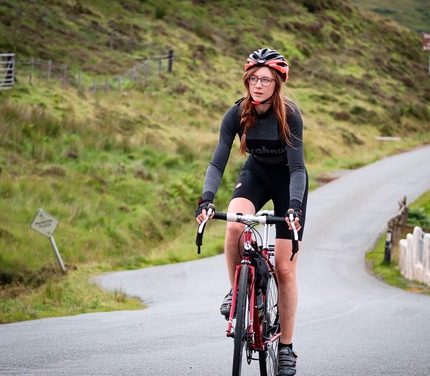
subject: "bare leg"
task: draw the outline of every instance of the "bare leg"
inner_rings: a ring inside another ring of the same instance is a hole
[[[276,274],[277,272],[279,296],[278,301],[281,325],[281,343],[288,344],[292,343],[298,300],[297,269],[297,262],[298,254],[296,254],[293,261],[290,261],[292,246],[291,240],[283,239],[276,239],[275,246]]]
[[[240,260],[238,249],[238,244],[239,238],[244,228],[243,224],[232,222],[227,222],[225,241],[225,246],[224,248],[227,266],[228,276],[232,288],[234,281],[235,269],[236,265]],[[230,203],[228,208],[228,212],[240,213],[247,214],[255,214],[255,209],[253,204],[248,200],[244,198],[234,198]]]

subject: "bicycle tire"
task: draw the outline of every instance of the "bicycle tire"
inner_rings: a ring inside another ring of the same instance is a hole
[[[234,346],[233,361],[232,376],[241,376],[243,350],[247,343],[249,318],[247,309],[248,305],[249,286],[248,282],[249,276],[249,267],[247,264],[243,264],[240,269],[236,307],[236,320],[234,334]]]
[[[280,332],[280,326],[278,306],[278,288],[276,280],[273,275],[270,275],[267,286],[265,305],[265,320],[263,324],[262,335],[263,333],[263,340],[266,341],[275,335]],[[259,358],[260,376],[276,376],[278,371],[278,357],[279,337],[275,340],[268,343],[264,351],[259,351]]]

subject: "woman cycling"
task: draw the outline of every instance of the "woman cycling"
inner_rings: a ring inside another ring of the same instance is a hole
[[[228,208],[228,212],[254,214],[270,200],[274,203],[274,216],[286,216],[286,224],[276,225],[275,257],[279,292],[278,302],[282,332],[279,349],[279,375],[294,375],[296,371],[296,360],[297,356],[293,350],[292,341],[298,298],[297,278],[296,273],[297,257],[290,261],[292,249],[291,230],[287,216],[287,212],[293,211],[300,242],[302,238],[306,214],[308,179],[304,161],[302,138],[303,132],[303,124],[300,112],[296,105],[282,93],[282,84],[288,79],[289,67],[284,57],[275,50],[264,48],[253,52],[246,61],[243,79],[246,90],[245,96],[226,112],[221,123],[219,140],[207,170],[203,186],[203,194],[196,212],[196,218],[199,223],[206,218],[206,210],[213,202],[229,158],[234,139],[238,134],[240,141],[240,154],[250,154],[241,171]],[[243,229],[243,224],[228,222],[225,240],[225,253],[230,284],[234,282],[235,266],[240,260],[238,249],[238,240]],[[225,297],[220,310],[222,315],[228,317],[232,299],[232,290]]]

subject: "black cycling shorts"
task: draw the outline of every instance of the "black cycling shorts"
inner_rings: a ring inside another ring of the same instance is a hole
[[[257,213],[266,203],[272,200],[274,207],[274,215],[284,217],[289,207],[289,199],[290,173],[288,165],[282,164],[270,165],[259,162],[251,156],[244,165],[239,176],[232,198],[246,198],[252,202]],[[298,234],[301,241],[302,239],[306,217],[306,213],[308,190],[308,177],[306,173],[306,187],[302,201],[301,209],[303,217],[301,223],[302,227]],[[276,224],[276,238],[285,239],[292,239],[291,231],[286,224]]]

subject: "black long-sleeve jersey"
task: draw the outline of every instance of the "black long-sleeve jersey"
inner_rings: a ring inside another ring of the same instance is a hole
[[[295,200],[301,203],[306,187],[306,170],[304,160],[303,141],[303,121],[299,110],[294,103],[290,102],[294,110],[287,108],[287,121],[292,135],[291,146],[282,140],[279,131],[278,122],[272,107],[265,113],[258,116],[258,122],[248,130],[246,137],[246,145],[248,153],[262,163],[273,165],[279,164],[281,165],[288,164],[290,173],[290,201]],[[241,107],[240,103],[231,107],[225,114],[221,124],[219,140],[207,170],[203,187],[203,199],[213,200],[218,189],[231,152],[232,145],[236,136],[243,137],[244,130],[240,125],[240,117]]]

